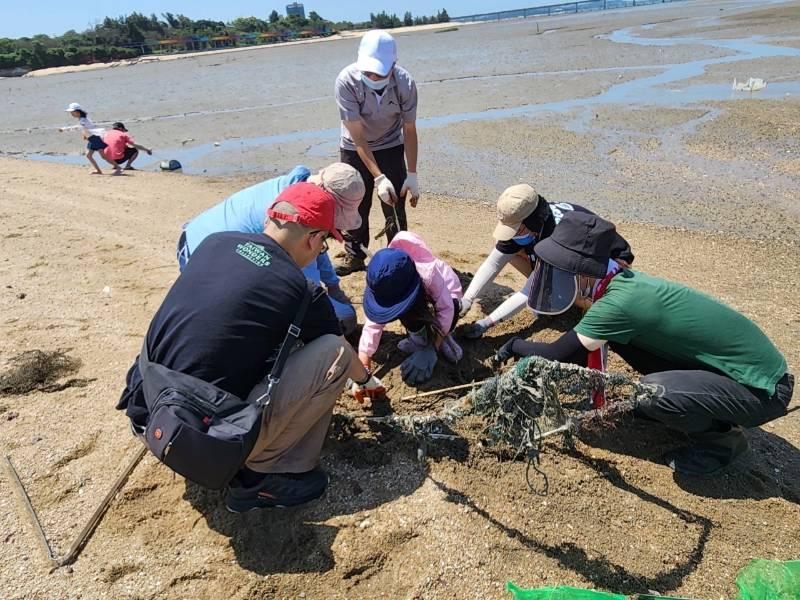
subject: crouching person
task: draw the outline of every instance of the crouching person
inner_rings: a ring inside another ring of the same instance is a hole
[[[213,233],[224,231],[237,231],[245,233],[259,233],[263,231],[265,213],[284,189],[294,183],[307,182],[318,186],[332,194],[336,201],[335,224],[338,230],[346,231],[360,226],[361,218],[357,210],[364,193],[364,182],[356,169],[343,163],[333,163],[313,175],[306,166],[299,165],[286,174],[261,182],[237,192],[193,218],[184,225],[177,246],[177,259],[181,272],[204,239]],[[323,284],[339,319],[344,334],[348,335],[354,332],[357,326],[356,313],[349,298],[340,287],[340,280],[335,271],[327,252],[322,252],[302,270],[310,281]]]
[[[232,416],[215,408],[239,399],[240,413],[257,410],[253,438],[244,437],[241,462],[235,464],[227,483],[226,508],[235,513],[266,507],[298,505],[321,496],[329,480],[317,464],[335,402],[348,378],[367,385],[371,377],[340,333],[339,323],[326,293],[317,285],[308,283],[301,270],[326,249],[328,236],[341,239],[334,225],[335,200],[328,191],[307,182],[286,187],[268,211],[263,233],[221,232],[207,236],[169,291],[149,326],[140,358],[132,365],[117,409],[125,409],[134,429],[163,462],[201,484],[206,481],[202,470],[227,458],[207,451],[202,424],[212,426],[220,419],[229,424]],[[174,387],[162,386],[162,393],[180,393],[173,405],[164,407],[153,396],[153,377],[170,378]],[[173,429],[152,426],[163,408],[180,421]],[[198,422],[190,422],[198,403],[204,411]],[[173,435],[175,440],[158,453],[153,449]],[[240,422],[223,433],[243,431]],[[176,466],[176,453],[184,462]],[[203,392],[198,401],[195,388]],[[298,337],[303,347],[294,347]]]
[[[602,353],[608,345],[634,368],[645,375],[641,382],[655,385],[655,396],[639,405],[636,414],[686,434],[691,445],[667,456],[667,462],[679,474],[706,475],[717,473],[746,451],[749,445],[742,429],[759,426],[785,414],[793,393],[794,377],[788,373],[786,360],[758,326],[738,312],[715,299],[683,285],[617,266],[609,270],[609,260],[616,235],[614,225],[595,216],[575,212],[566,214],[551,236],[536,244],[537,267],[533,273],[529,301],[532,308],[561,313],[577,301],[590,307],[576,327],[551,343],[530,342],[516,338],[504,345],[495,357],[499,363],[514,355],[536,355],[555,360],[602,368]]]
[[[462,289],[459,279],[451,267],[433,255],[422,239],[414,233],[400,232],[394,238],[388,248],[378,251],[368,265],[363,306],[367,320],[363,328],[359,346],[359,358],[365,367],[370,368],[371,359],[378,347],[384,325],[399,319],[407,331],[409,336],[399,343],[398,349],[409,357],[401,364],[401,376],[406,383],[417,386],[431,378],[439,354],[452,363],[458,362],[463,356],[462,350],[451,335],[458,319]]]
[[[511,265],[527,279],[536,265],[536,256],[533,249],[536,243],[550,236],[564,215],[573,211],[589,214],[595,214],[580,205],[563,202],[549,202],[528,184],[519,184],[507,188],[497,200],[498,223],[494,230],[495,246],[476,272],[462,299],[461,316],[465,315],[487,284],[493,281],[507,264]],[[511,295],[489,315],[465,327],[462,334],[469,339],[478,339],[490,328],[522,311],[527,304],[529,279],[523,289]],[[630,266],[634,258],[629,243],[618,235],[611,252],[612,257],[624,266]]]

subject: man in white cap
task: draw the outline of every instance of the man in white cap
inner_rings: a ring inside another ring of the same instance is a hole
[[[284,189],[293,184],[306,181],[321,187],[332,194],[336,200],[335,223],[337,229],[344,231],[360,227],[361,219],[356,210],[364,195],[364,184],[360,175],[353,167],[342,163],[333,163],[313,175],[307,167],[299,165],[287,174],[264,181],[239,191],[195,217],[185,224],[178,242],[177,255],[179,266],[182,271],[197,248],[209,234],[225,231],[236,231],[244,233],[263,233],[265,212]],[[344,334],[348,335],[354,331],[357,324],[355,311],[350,300],[340,287],[340,282],[326,251],[302,269],[310,281],[324,284],[332,303]]]
[[[406,230],[405,197],[410,196],[411,207],[415,207],[420,194],[416,175],[418,144],[416,126],[417,92],[415,81],[406,70],[396,65],[397,51],[395,39],[383,30],[371,30],[362,37],[356,62],[344,68],[338,75],[335,85],[335,96],[341,119],[340,160],[356,168],[361,175],[365,185],[364,195],[358,211],[362,218],[361,226],[350,230],[346,234],[345,255],[336,268],[338,275],[344,275],[364,269],[365,250],[369,240],[368,220],[374,188],[377,192],[386,221],[387,238],[390,242],[398,230]]]

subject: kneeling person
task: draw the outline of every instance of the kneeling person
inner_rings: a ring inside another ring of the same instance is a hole
[[[514,339],[503,345],[496,357],[501,362],[513,355],[537,355],[564,362],[602,366],[602,360],[591,361],[608,345],[644,376],[642,382],[656,385],[657,395],[637,406],[638,414],[686,434],[693,444],[668,457],[670,466],[678,472],[695,475],[715,474],[742,454],[749,446],[741,428],[753,428],[784,415],[792,395],[794,378],[787,370],[787,361],[757,325],[735,310],[713,298],[683,285],[624,268],[607,269],[616,234],[614,225],[590,214],[568,213],[549,238],[537,243],[535,250],[540,263],[532,276],[531,307],[553,312],[567,310],[578,297],[591,306],[576,327],[551,344]]]
[[[459,279],[451,267],[433,255],[420,236],[404,231],[397,234],[387,248],[378,251],[368,265],[363,307],[367,320],[363,328],[359,346],[359,357],[366,368],[370,366],[371,358],[378,348],[384,325],[399,319],[410,335],[398,344],[398,349],[409,357],[401,364],[401,376],[406,383],[417,385],[430,379],[439,354],[452,363],[458,362],[463,356],[462,350],[451,335],[458,319],[462,289]]]
[[[136,143],[129,133],[124,124],[120,122],[114,122],[111,130],[104,132],[102,139],[107,146],[102,152],[106,158],[119,164],[126,163],[123,170],[135,170],[132,164],[138,156],[141,150],[152,156],[152,150],[146,147]]]
[[[147,331],[145,346],[150,362],[215,385],[221,390],[253,403],[265,394],[268,383],[264,380],[306,293],[308,284],[301,270],[325,249],[328,235],[341,239],[334,225],[334,197],[316,185],[300,183],[284,189],[269,212],[263,233],[222,232],[210,235],[197,250],[164,299]],[[263,412],[260,432],[244,466],[228,486],[226,505],[233,513],[271,506],[293,506],[321,496],[329,477],[316,466],[335,403],[348,378],[367,384],[371,377],[340,333],[339,324],[327,295],[317,285],[300,328],[303,346],[288,357],[279,383],[273,388]],[[126,410],[135,431],[143,431],[149,416],[137,359],[127,374],[127,384],[117,408]],[[209,457],[197,456],[199,462]]]

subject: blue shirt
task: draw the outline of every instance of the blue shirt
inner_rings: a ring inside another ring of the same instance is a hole
[[[307,167],[298,165],[287,174],[261,182],[237,192],[218,204],[208,209],[187,223],[185,227],[186,240],[191,256],[205,238],[213,233],[229,231],[258,234],[263,233],[266,211],[285,188],[295,183],[306,181],[311,173]],[[339,280],[327,254],[323,254],[303,270],[307,278],[317,283],[323,282],[327,286],[339,284]]]
[[[190,254],[194,253],[201,242],[210,234],[225,231],[238,231],[244,233],[263,233],[267,207],[272,205],[277,197],[285,188],[294,183],[306,181],[310,174],[308,167],[299,165],[287,174],[264,181],[239,191],[194,218],[185,226],[186,238]]]

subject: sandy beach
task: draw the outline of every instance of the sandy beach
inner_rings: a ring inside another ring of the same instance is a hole
[[[139,465],[80,556],[72,566],[50,571],[5,471],[0,502],[0,585],[6,598],[507,598],[506,580],[527,587],[560,585],[718,600],[735,597],[734,575],[753,558],[800,558],[800,412],[748,432],[752,450],[735,468],[716,479],[676,477],[660,457],[678,442],[664,430],[625,420],[612,430],[579,436],[573,449],[556,440],[546,445],[541,466],[550,479],[547,496],[532,495],[525,482],[525,465],[480,444],[481,422],[466,419],[455,427],[464,442],[432,442],[422,462],[414,438],[336,417],[321,461],[333,480],[325,498],[304,508],[237,515],[226,513],[219,494],[183,481],[149,455]],[[742,2],[695,3],[548,20],[546,36],[532,23],[477,25],[442,34],[418,32],[403,38],[421,80],[421,200],[408,225],[459,271],[472,274],[491,247],[495,198],[504,187],[525,180],[551,200],[576,201],[614,220],[636,254],[636,268],[691,285],[728,303],[755,321],[785,354],[791,371],[800,371],[800,208],[796,200],[800,183],[799,96],[776,86],[798,82],[796,57],[777,54],[747,61],[708,40],[748,40],[784,49],[796,47],[800,2],[761,7]],[[174,248],[183,222],[248,183],[285,171],[300,162],[316,168],[335,160],[335,109],[330,105],[330,69],[354,53],[351,39],[260,53],[254,51],[3,83],[2,95],[15,105],[4,120],[0,178],[0,373],[21,351],[60,349],[83,362],[73,377],[91,380],[83,387],[0,396],[0,444],[17,468],[55,553],[63,553],[138,446],[115,404],[153,313],[178,274]],[[77,141],[54,135],[60,103],[80,90],[119,84],[119,102],[105,118],[130,118],[139,141],[167,149],[222,139],[225,153],[194,155],[194,175],[140,171],[120,177],[90,177],[88,165],[22,158],[25,152],[72,154]],[[512,334],[552,340],[577,317],[535,321],[523,312],[478,342],[464,342],[465,358],[458,366],[443,365],[425,391],[489,376],[483,361]],[[377,357],[378,373],[390,386],[391,408],[400,414],[437,411],[452,395],[399,401],[414,390],[401,384],[395,347],[401,328],[392,327]],[[275,65],[268,56],[308,67],[302,80],[266,93],[263,107],[237,93],[267,90],[268,85],[229,85],[227,68],[240,78]],[[674,98],[748,75],[768,77],[779,95]],[[505,272],[463,322],[475,321],[523,283],[519,276]],[[443,38],[468,60],[458,73],[426,52]],[[694,43],[659,46],[612,42],[607,37],[622,29],[643,39],[697,38]],[[726,59],[678,81],[663,77],[675,64]],[[214,60],[222,66],[184,89],[159,86],[177,74],[208,73]],[[644,77],[663,90],[645,102],[614,100],[635,91]],[[151,117],[193,110],[196,115],[135,121],[135,89],[149,89],[139,108]],[[343,396],[335,413],[366,416],[370,410]],[[342,286],[358,302],[363,292],[363,278],[352,274]],[[232,145],[255,136],[273,139],[234,150]],[[322,66],[311,63],[321,46],[328,57]],[[200,88],[219,89],[217,96],[201,95]],[[612,369],[624,368],[612,355]]]

